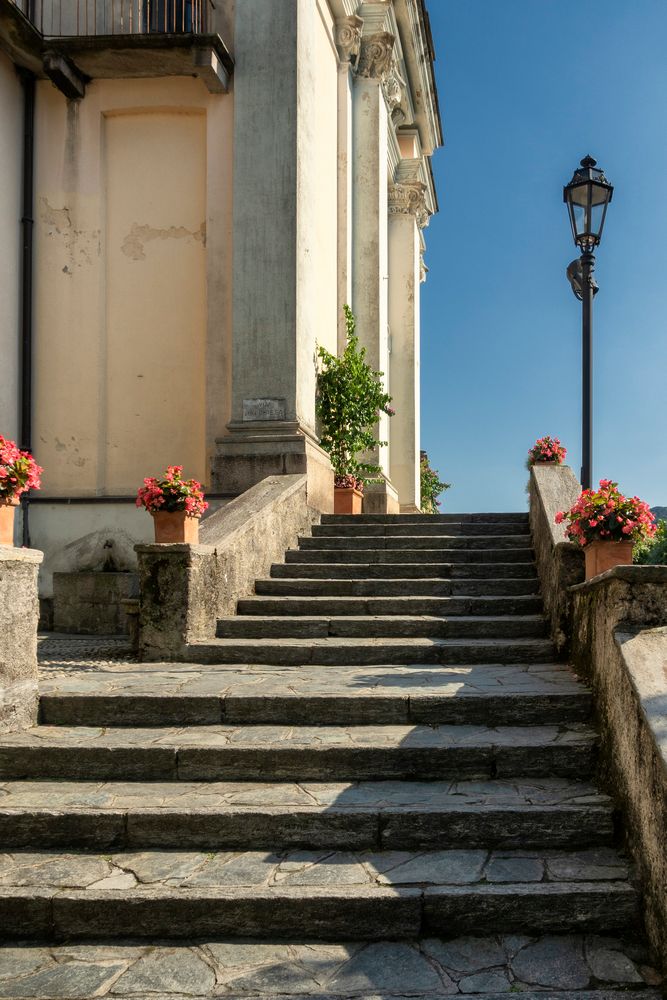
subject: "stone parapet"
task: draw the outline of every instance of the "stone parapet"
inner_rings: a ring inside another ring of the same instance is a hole
[[[307,503],[307,480],[305,476],[280,475],[268,477],[204,520],[200,530],[201,544],[150,544],[137,546],[140,579],[139,646],[140,658],[150,661],[186,659],[187,645],[215,638],[217,618],[235,613],[238,600],[252,595],[256,578],[268,575],[271,564],[282,559],[285,549],[295,545],[299,535],[307,534],[320,515]]]
[[[0,731],[6,732],[35,725],[37,718],[38,693],[37,688],[37,631],[39,612],[37,589],[37,574],[44,555],[38,550],[0,546]]]
[[[546,464],[532,467],[529,484],[530,506],[530,523],[537,566],[543,594],[545,610],[549,618],[552,637],[559,652],[566,652],[570,630],[572,596],[569,588],[583,581],[585,573],[583,549],[568,540],[563,527],[555,523],[555,516],[558,511],[568,510],[575,502],[581,492],[581,487],[570,467]]]
[[[663,964],[667,968],[667,850],[667,671],[667,566],[619,566],[572,589],[572,657],[574,665],[591,685],[601,740],[602,774],[624,817],[627,846],[636,863],[644,892],[644,917],[649,937]]]

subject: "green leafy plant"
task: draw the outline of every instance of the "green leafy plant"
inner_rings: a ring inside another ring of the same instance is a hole
[[[636,544],[633,550],[633,562],[639,564],[652,565],[667,565],[667,521],[662,519],[657,522],[657,529],[653,538],[645,539]]]
[[[317,377],[316,413],[320,423],[320,444],[329,455],[333,467],[336,485],[344,486],[355,485],[361,489],[365,483],[377,481],[381,471],[379,466],[360,460],[365,452],[387,443],[375,439],[374,428],[382,411],[392,417],[395,411],[390,407],[391,397],[384,390],[382,380],[383,372],[374,371],[365,359],[366,349],[359,346],[354,315],[348,305],[344,306],[347,339],[346,348],[341,356],[333,355],[323,347],[318,348],[319,369]]]
[[[420,468],[421,508],[423,513],[432,514],[436,514],[440,505],[438,498],[441,493],[450,488],[450,484],[443,482],[439,479],[439,475],[438,471],[431,468],[428,457],[426,452],[421,451]]]

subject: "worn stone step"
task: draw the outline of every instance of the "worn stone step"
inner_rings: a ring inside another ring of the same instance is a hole
[[[491,596],[477,597],[380,597],[300,596],[289,595],[276,597],[266,597],[258,596],[240,600],[236,609],[239,615],[309,615],[313,616],[326,615],[428,615],[447,616],[470,615],[541,614],[543,609],[541,597],[536,595]]]
[[[534,563],[534,554],[532,547],[495,549],[491,548],[478,548],[470,550],[461,548],[387,549],[380,548],[342,549],[324,548],[288,549],[285,554],[285,563],[322,563],[328,566],[339,563],[373,564],[456,563]]]
[[[221,638],[189,644],[186,651],[188,661],[196,663],[297,665],[302,664],[338,665],[385,664],[421,664],[530,663],[551,662],[554,657],[554,647],[550,638],[502,638],[495,636],[484,639],[442,639],[411,637],[405,638],[368,638],[331,636],[324,638],[239,638]]]
[[[9,853],[0,858],[0,918],[7,938],[63,940],[135,936],[177,939],[215,933],[239,937],[301,934],[315,939],[358,938],[358,921],[365,921],[368,936],[377,939],[451,933],[452,927],[468,932],[610,932],[632,924],[639,918],[638,893],[630,881],[627,861],[611,848],[579,852],[490,851],[483,849],[445,850],[425,852],[233,852],[149,851],[108,855],[46,851]]]
[[[256,617],[239,615],[218,619],[216,635],[220,638],[256,638],[283,637],[288,638],[371,637],[482,638],[488,637],[505,638],[544,637],[548,631],[544,615],[512,616],[455,616],[449,619],[435,616],[336,616],[280,616]]]
[[[545,777],[528,779],[412,781],[311,782],[302,777],[297,783],[224,781],[214,782],[172,781],[164,782],[40,780],[11,780],[0,784],[0,845],[4,848],[66,847],[111,848],[279,849],[284,848],[359,850],[424,850],[451,847],[502,849],[580,848],[611,843],[613,832],[611,801],[593,785],[578,779]]]
[[[427,666],[422,668],[394,666],[334,667],[251,667],[142,664],[103,669],[90,662],[88,669],[42,678],[40,685],[40,722],[47,725],[134,726],[216,725],[222,723],[305,724],[345,725],[364,724],[478,724],[511,725],[554,724],[588,720],[591,708],[591,694],[564,664],[466,665],[462,667]]]
[[[321,520],[325,524],[358,524],[362,523],[377,524],[412,524],[416,523],[437,524],[489,522],[528,525],[529,521],[529,516],[527,512],[478,512],[472,513],[414,514],[371,514],[353,515],[323,514]]]
[[[591,774],[595,763],[596,735],[586,724],[574,723],[562,726],[517,727],[451,726],[362,726],[338,727],[220,726],[148,729],[43,726],[0,736],[0,778],[55,778],[111,780],[121,775],[128,780],[154,781],[285,780],[367,780],[383,778],[406,780],[535,776],[573,777]]]
[[[285,563],[272,565],[270,572],[271,578],[359,579],[423,579],[428,578],[451,579],[483,579],[487,578],[500,579],[509,578],[536,579],[536,565],[529,563],[442,563],[360,564],[356,563],[344,564],[330,564],[323,562],[301,564]]]
[[[388,550],[441,549],[493,550],[509,548],[525,550],[530,544],[529,536],[522,534],[507,534],[490,537],[478,536],[429,535],[397,536],[365,536],[354,533],[349,535],[335,535],[299,536],[298,543],[300,549],[332,549],[336,550],[355,549],[383,549]]]
[[[452,580],[414,579],[409,580],[369,579],[336,580],[324,579],[260,579],[255,582],[256,595],[288,595],[388,597],[445,596],[502,596],[533,595],[539,593],[539,582],[537,578],[527,579],[474,579]]]
[[[662,981],[644,944],[632,935],[540,935],[528,937],[494,934],[486,936],[369,941],[361,938],[353,942],[318,942],[296,938],[269,942],[254,938],[243,940],[215,936],[214,940],[155,943],[146,941],[78,943],[76,947],[60,944],[0,945],[1,978],[9,996],[58,997],[67,1000],[89,996],[120,996],[138,1000],[147,1000],[146,985],[152,988],[148,996],[165,998],[203,1000],[224,996],[232,1000],[276,1000],[276,989],[284,1000],[360,1000],[385,1000],[410,997],[434,1000],[460,995],[487,1000],[503,1000],[516,991],[526,1000],[620,1000],[627,989],[634,1000],[660,1000],[661,990],[645,985]]]
[[[355,522],[329,524],[328,522],[313,525],[312,530],[313,537],[335,536],[340,537],[387,537],[436,536],[440,538],[457,537],[482,537],[487,539],[496,536],[505,536],[510,533],[517,536],[524,536],[524,545],[529,535],[529,526],[527,522],[508,523],[484,522],[417,522],[381,523]]]

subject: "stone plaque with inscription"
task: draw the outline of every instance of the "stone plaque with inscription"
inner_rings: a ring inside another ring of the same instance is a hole
[[[270,421],[285,420],[286,412],[286,400],[278,398],[259,398],[255,399],[243,399],[243,421]]]

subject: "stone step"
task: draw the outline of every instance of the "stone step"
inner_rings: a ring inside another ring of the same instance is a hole
[[[294,853],[154,851],[105,855],[87,853],[23,852],[4,854],[0,862],[0,918],[7,939],[63,940],[128,937],[177,939],[213,934],[246,937],[301,935],[318,940],[357,939],[359,923],[363,920],[366,936],[377,940],[451,933],[452,926],[465,933],[609,933],[632,925],[639,920],[639,894],[630,882],[627,861],[611,848],[580,852],[497,852],[475,849],[422,852]]]
[[[186,651],[188,661],[199,664],[264,664],[281,665],[318,664],[324,667],[329,664],[347,666],[369,664],[433,664],[460,665],[482,663],[548,663],[554,659],[554,647],[550,638],[500,638],[495,636],[484,639],[385,638],[333,637],[322,638],[221,638],[189,644]]]
[[[342,942],[317,942],[296,938],[268,943],[264,940],[221,938],[160,943],[116,940],[104,943],[0,945],[0,967],[8,997],[58,997],[64,1000],[101,995],[144,1000],[159,988],[161,1000],[209,1000],[213,998],[275,1000],[277,989],[284,1000],[385,1000],[408,997],[437,1000],[454,995],[487,1000],[504,1000],[515,991],[525,1000],[620,1000],[625,995],[637,1000],[660,1000],[661,991],[645,984],[662,982],[646,947],[631,935],[540,935],[528,937],[494,934],[442,939],[438,938]]]
[[[486,539],[510,534],[523,537],[525,545],[529,538],[529,523],[466,522],[462,523],[423,522],[419,523],[407,522],[368,523],[368,522],[328,523],[314,524],[312,528],[312,537],[397,537],[408,538],[413,536],[446,538],[459,537],[482,537]]]
[[[515,727],[453,726],[362,726],[340,727],[219,726],[174,728],[88,728],[43,726],[0,736],[0,780],[54,778],[111,780],[121,775],[129,781],[312,780],[434,780],[468,778],[557,776],[572,777],[591,775],[595,763],[596,735],[586,724],[574,723],[562,726]]]
[[[302,563],[323,563],[328,566],[339,563],[383,564],[446,563],[534,563],[534,554],[531,547],[498,549],[478,548],[470,550],[462,548],[387,549],[380,548],[344,549],[322,548],[290,549],[285,552],[285,560],[287,564]]]
[[[512,616],[455,616],[449,619],[435,616],[340,616],[336,617],[314,616],[279,616],[257,617],[237,615],[218,619],[217,636],[221,638],[279,638],[372,637],[473,638],[507,638],[544,637],[547,633],[547,623],[544,615]]]
[[[537,595],[492,596],[476,597],[377,597],[291,596],[275,597],[253,597],[239,601],[237,611],[239,615],[260,615],[265,616],[288,615],[332,616],[353,615],[430,615],[443,616],[473,615],[477,616],[515,614],[541,614],[543,609],[541,598]]]
[[[410,524],[421,523],[432,524],[498,522],[512,524],[529,525],[529,516],[527,512],[490,512],[488,513],[451,513],[431,515],[427,514],[371,514],[353,515],[323,514],[321,520],[325,524]]]
[[[591,694],[564,664],[467,665],[459,667],[429,666],[423,667],[389,666],[338,667],[332,666],[264,667],[133,664],[104,668],[91,662],[85,672],[73,669],[60,675],[43,677],[40,683],[40,722],[47,725],[138,726],[217,725],[223,723],[347,725],[362,724],[456,724],[507,725],[558,724],[588,720],[591,709]]]
[[[368,579],[336,580],[324,579],[294,579],[290,580],[260,579],[255,582],[255,591],[259,595],[397,597],[493,596],[535,595],[539,593],[539,583],[537,579],[476,579],[453,580],[415,579],[408,580]]]
[[[435,563],[419,563],[381,564],[372,563],[364,564],[354,563],[330,564],[324,561],[315,563],[285,563],[272,565],[270,572],[271,578],[360,579],[423,579],[427,578],[450,579],[503,579],[508,578],[535,579],[537,575],[535,563]]]
[[[365,536],[354,533],[346,536],[337,535],[299,536],[298,543],[300,549],[333,549],[338,551],[346,549],[377,549],[391,550],[436,549],[495,550],[504,548],[529,550],[530,540],[526,534],[515,534],[498,535],[491,538],[474,536],[431,535],[397,536]]]
[[[483,847],[490,849],[571,849],[610,844],[613,834],[611,801],[591,784],[576,778],[497,779],[484,781],[411,781],[311,782],[300,776],[298,783],[257,781],[190,782],[70,781],[61,777],[57,780],[7,781],[0,784],[0,844],[3,848],[78,847],[105,849],[173,848],[267,850],[289,849],[390,850],[396,851]]]

